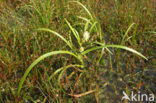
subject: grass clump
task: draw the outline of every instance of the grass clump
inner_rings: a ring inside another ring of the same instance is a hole
[[[150,44],[153,43],[153,39],[154,35],[150,36],[151,37],[144,36],[146,30],[148,34],[155,34],[154,29],[146,27],[145,31],[137,31],[141,24],[140,24],[137,17],[133,19],[127,15],[123,16],[124,8],[127,2],[131,7],[126,7],[127,12],[125,14],[136,16],[134,11],[132,11],[134,4],[140,5],[136,11],[141,16],[146,15],[150,15],[150,19],[154,17],[148,12],[153,9],[151,8],[144,14],[140,11],[142,7],[141,3],[126,1],[128,2],[114,1],[107,2],[92,0],[89,2],[86,0],[82,3],[79,1],[74,1],[42,0],[31,0],[26,3],[19,1],[22,4],[13,9],[8,7],[2,10],[0,20],[1,34],[0,39],[2,39],[0,47],[0,71],[7,69],[6,72],[1,72],[0,77],[2,77],[1,85],[0,101],[5,102],[5,101],[22,102],[41,102],[46,103],[69,102],[95,102],[99,103],[108,102],[121,101],[122,91],[130,92],[128,90],[142,91],[146,91],[149,93],[154,93],[152,88],[154,84],[151,80],[154,80],[152,76],[148,75],[149,71],[152,70],[147,68],[153,68],[153,50],[152,46],[147,52],[143,49]],[[140,41],[138,37],[141,33],[144,38]],[[111,9],[110,14],[104,10]],[[145,2],[146,6],[150,5],[150,2]],[[6,82],[9,80],[13,80],[13,82]],[[94,7],[96,2],[98,7]],[[151,22],[150,20],[144,24]],[[126,25],[130,23],[130,27]],[[79,13],[74,11],[79,10]],[[145,41],[145,44],[141,44]]]

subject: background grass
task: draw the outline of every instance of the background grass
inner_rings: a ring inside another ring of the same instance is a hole
[[[59,55],[48,58],[43,61],[33,69],[24,83],[20,96],[17,96],[17,89],[22,76],[31,63],[36,60],[40,56],[50,51],[65,50],[71,50],[60,39],[48,32],[38,31],[35,29],[42,28],[48,28],[57,32],[67,39],[70,33],[71,34],[70,28],[68,26],[65,19],[67,19],[74,28],[82,35],[85,21],[77,17],[84,17],[89,18],[89,16],[82,7],[74,3],[68,2],[69,0],[15,0],[4,0],[0,2],[0,79],[0,102],[4,103],[7,102],[15,103],[22,102],[38,102],[53,103],[62,102],[69,103],[73,102],[86,103],[88,102],[93,103],[97,102],[102,103],[107,103],[120,102],[123,90],[127,92],[131,90],[144,92],[147,93],[152,93],[156,94],[156,84],[155,80],[156,64],[155,58],[156,58],[155,21],[156,16],[155,13],[155,6],[156,4],[154,0],[100,0],[77,0],[86,6],[93,16],[94,19],[99,22],[101,28],[97,30],[102,33],[102,38],[106,44],[121,44],[122,38],[123,38],[128,27],[133,23],[135,24],[125,38],[123,45],[130,47],[138,51],[147,57],[148,61],[145,60],[133,54],[123,50],[110,49],[113,55],[106,51],[99,62],[99,65],[95,64],[98,60],[97,59],[101,51],[91,53],[87,55],[92,61],[85,61],[86,66],[84,70],[88,71],[81,74],[80,71],[73,69],[67,69],[62,79],[61,77],[61,83],[62,89],[61,89],[57,79],[58,73],[49,83],[46,78],[64,65],[77,62],[74,58],[67,55]],[[89,35],[94,35],[93,39],[99,41],[98,33],[94,31]],[[72,95],[68,95],[68,93],[72,93],[76,95],[81,94],[79,99],[78,97]],[[78,45],[74,41],[73,39],[73,45]],[[92,93],[84,95],[87,91]],[[92,91],[96,88],[96,92]]]

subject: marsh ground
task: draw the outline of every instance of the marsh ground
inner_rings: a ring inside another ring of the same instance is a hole
[[[0,103],[41,103],[39,102],[47,103],[73,103],[71,102],[80,103],[114,103],[121,102],[122,91],[126,91],[128,93],[132,91],[151,94],[152,93],[156,95],[156,25],[156,2],[153,0],[78,0],[90,11],[92,18],[90,16],[83,7],[74,2],[69,2],[69,0],[5,0],[1,0],[0,3]],[[90,48],[99,46],[101,44],[94,44],[93,41],[96,41],[104,43],[108,45],[113,44],[122,45],[133,49],[139,52],[148,58],[148,61],[139,56],[124,50],[112,48],[106,48],[101,56],[101,50],[94,51],[84,56],[86,56],[83,60],[85,67],[81,68],[75,67],[71,67],[58,74],[55,71],[70,64],[80,63],[75,59],[68,55],[61,54],[49,57],[37,64],[30,72],[23,85],[19,95],[17,95],[20,80],[29,66],[40,56],[48,52],[62,50],[73,51],[67,45],[67,44],[55,35],[46,31],[38,31],[39,28],[47,28],[57,32],[72,43],[75,51],[79,54],[80,45],[76,38],[72,36],[73,32],[66,21],[67,20],[70,22],[71,26],[76,29],[82,39],[85,31],[93,30],[88,41],[81,45],[85,50]],[[50,82],[48,80],[49,76],[56,73]],[[128,31],[128,29],[134,22],[134,24]],[[95,24],[97,26],[91,26]],[[86,70],[84,72],[80,70]],[[92,25],[88,20],[90,20]]]

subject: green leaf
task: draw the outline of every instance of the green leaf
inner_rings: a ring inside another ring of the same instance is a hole
[[[90,20],[88,20],[85,25],[84,32],[88,30],[86,29],[88,29]]]
[[[81,46],[79,34],[77,33],[76,32],[76,31],[67,20],[65,20],[69,27],[73,33],[79,44]]]
[[[101,45],[103,46],[94,47],[90,49],[88,49],[80,54],[84,55],[92,51],[100,49],[106,47],[104,48],[109,47],[110,47],[122,49],[126,50],[138,55],[147,60],[149,60],[147,58],[140,53],[135,50],[125,46],[117,45]]]
[[[17,94],[19,95],[20,92],[23,84],[30,71],[31,71],[34,66],[44,59],[53,55],[60,54],[68,54],[73,56],[79,60],[81,61],[74,53],[67,51],[52,51],[54,52],[50,52],[45,54],[41,56],[32,63],[27,69],[24,74],[24,75],[21,80],[19,84],[18,90]]]
[[[125,39],[128,34],[128,33],[130,30],[135,24],[136,23],[132,23],[127,30],[125,34],[122,39],[121,44],[122,46],[126,40]]]
[[[94,27],[96,27],[96,24],[99,22],[94,22],[94,23],[91,27],[89,31],[91,33]],[[97,31],[96,30],[96,32],[97,32]]]
[[[69,66],[65,66],[58,69],[50,76],[48,80],[50,81],[54,76],[63,70],[65,70],[71,67],[84,67],[81,65],[67,65]],[[83,72],[81,70],[78,71]],[[59,81],[59,80],[58,79],[58,81]]]
[[[54,31],[47,28],[40,28],[36,30],[46,31],[56,35],[57,36],[61,39],[73,50],[72,46],[69,41],[68,41],[62,36],[58,33]]]
[[[71,1],[69,2],[74,2],[80,5],[89,15],[92,20],[93,20],[93,16],[92,15],[89,11],[83,4],[78,1]]]

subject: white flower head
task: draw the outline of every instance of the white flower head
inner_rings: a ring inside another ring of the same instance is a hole
[[[88,41],[88,40],[90,37],[90,35],[88,31],[85,31],[83,35],[84,40],[87,41]]]
[[[80,52],[83,52],[84,50],[84,48],[82,46],[80,49]]]

